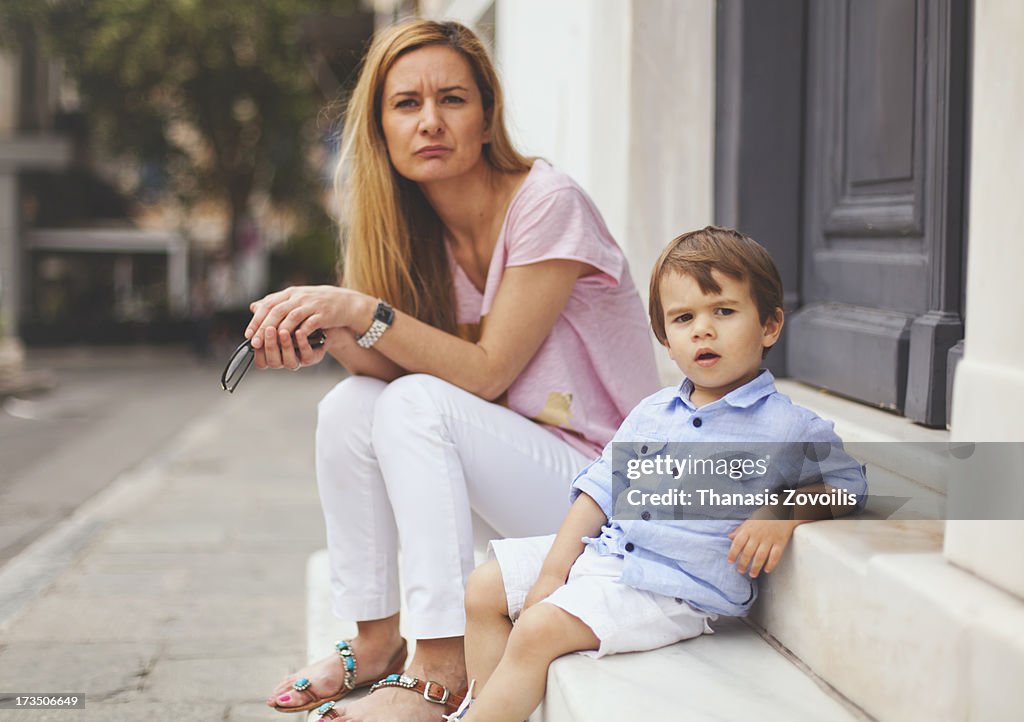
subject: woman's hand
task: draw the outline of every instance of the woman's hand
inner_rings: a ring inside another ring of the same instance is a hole
[[[314,365],[322,361],[327,352],[332,341],[337,341],[337,335],[348,332],[344,329],[329,329],[321,332],[326,336],[322,344],[314,345],[309,342],[309,334],[303,328],[296,331],[295,336],[268,326],[261,336],[261,343],[258,349],[253,342],[254,364],[258,369],[271,368],[286,368],[297,371],[301,367]]]
[[[282,339],[285,333],[298,339],[302,331],[306,337],[318,329],[326,330],[348,326],[355,329],[368,328],[371,323],[376,301],[365,295],[348,289],[325,285],[292,287],[268,295],[250,305],[253,317],[245,331],[245,337],[250,340],[254,349],[260,349],[269,338]]]
[[[245,336],[251,343],[257,368],[287,368],[293,370],[320,362],[339,333],[352,333],[344,327],[353,323],[369,326],[372,321],[372,299],[362,294],[334,286],[307,286],[289,288],[268,295],[250,305],[253,317],[246,329]],[[314,347],[309,342],[309,336],[319,329],[325,333],[326,341],[322,346]],[[359,320],[364,314],[368,319],[364,324]]]

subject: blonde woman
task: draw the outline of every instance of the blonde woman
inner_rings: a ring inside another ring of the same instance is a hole
[[[327,529],[334,613],[358,622],[358,636],[337,645],[336,652],[283,681],[267,702],[285,713],[321,707],[323,719],[432,721],[458,705],[465,682],[463,583],[473,568],[472,510],[503,535],[553,534],[567,509],[571,480],[602,448],[630,408],[658,386],[644,312],[624,258],[590,199],[572,180],[542,160],[526,159],[513,148],[503,123],[501,87],[480,39],[460,24],[414,21],[383,31],[371,46],[348,109],[343,142],[344,278],[340,286],[290,288],[255,302],[248,330],[259,367],[294,369],[319,362],[328,352],[352,373],[320,403],[316,442],[318,481]],[[408,666],[398,618],[400,580],[417,649]],[[365,699],[346,705],[330,702],[388,675]],[[325,347],[312,348],[307,337],[318,328],[327,332]]]

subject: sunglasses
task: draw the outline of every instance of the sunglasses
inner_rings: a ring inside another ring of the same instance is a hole
[[[233,393],[253,362],[255,353],[249,339],[238,346],[231,356],[221,375],[221,385],[223,390]],[[318,329],[308,336],[308,342],[314,349],[323,346],[326,341],[326,337],[323,331]]]

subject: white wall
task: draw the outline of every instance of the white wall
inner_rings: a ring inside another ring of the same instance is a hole
[[[553,3],[542,0],[498,1],[495,13],[497,61],[506,90],[507,116],[515,139],[526,154],[543,156],[577,180],[594,199],[613,233],[621,242],[626,228],[626,200],[629,120],[629,25],[630,3],[613,0],[563,0]]]
[[[1016,0],[976,0],[973,51],[970,190],[968,229],[968,263],[965,354],[956,374],[951,432],[954,441],[1024,441],[1024,295],[1021,291],[1021,276],[1024,265],[1024,205],[1020,200],[1024,181],[1024,137],[1020,120],[1024,115],[1024,48],[1019,42],[1024,33],[1024,4]],[[944,550],[949,560],[1024,598],[1024,565],[1019,561],[1024,542],[1024,522],[978,522],[954,521],[948,522]],[[1015,498],[1002,500],[1007,508],[1024,509],[1024,478],[1017,468]]]
[[[628,226],[624,239],[633,275],[646,301],[650,270],[664,246],[678,234],[707,225],[713,220],[715,75],[715,3],[704,0],[637,0],[633,3],[630,107],[632,112],[629,154]],[[664,383],[675,383],[682,375],[660,346],[657,355]]]

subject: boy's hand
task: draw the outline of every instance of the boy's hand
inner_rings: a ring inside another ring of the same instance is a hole
[[[758,519],[752,518],[745,521],[728,536],[732,540],[727,559],[730,564],[736,562],[736,570],[741,573],[748,573],[751,578],[756,578],[762,570],[769,574],[777,565],[796,527],[807,520]]]
[[[542,573],[529,591],[525,600],[522,611],[524,611],[544,599],[556,590],[565,584],[566,579],[555,576],[547,575]]]

